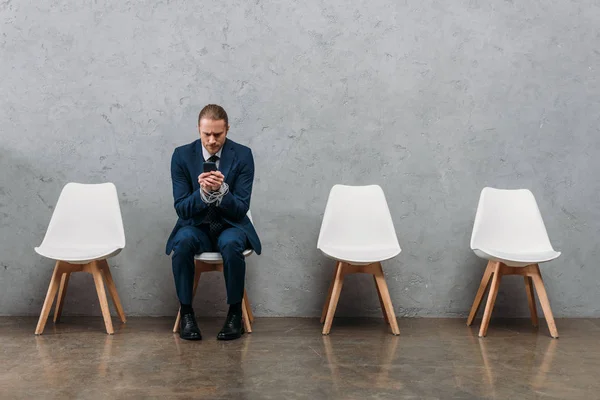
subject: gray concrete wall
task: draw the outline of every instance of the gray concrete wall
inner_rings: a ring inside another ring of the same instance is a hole
[[[127,315],[174,315],[177,305],[169,260],[163,247],[176,218],[172,205],[169,163],[173,147],[197,139],[196,114],[206,102],[222,103],[231,115],[230,138],[253,147],[257,168],[252,208],[265,253],[249,260],[247,287],[257,316],[318,316],[334,266],[315,249],[318,232],[329,189],[335,184],[380,184],[387,194],[403,253],[383,265],[398,316],[465,316],[486,265],[469,250],[469,240],[480,189],[487,185],[503,188],[530,188],[536,195],[554,245],[564,255],[542,267],[556,316],[600,316],[599,230],[600,72],[600,2],[592,0],[478,1],[257,1],[196,2],[192,1],[0,1],[0,315],[37,315],[44,299],[53,265],[32,250],[42,239],[60,190],[68,182],[114,182],[119,189],[128,247],[110,262]],[[344,288],[337,315],[381,316],[371,278],[352,275]],[[81,274],[72,278],[64,313],[100,315],[91,277]],[[515,277],[504,280],[495,315],[524,316],[528,312],[522,279]],[[195,305],[201,315],[222,315],[225,310],[222,277],[214,276],[202,281]]]

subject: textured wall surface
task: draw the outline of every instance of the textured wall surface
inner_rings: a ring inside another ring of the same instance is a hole
[[[0,1],[0,315],[36,315],[40,311],[54,263],[37,255],[33,249],[42,239],[61,188],[69,181],[92,183],[113,181],[119,190],[128,247],[110,263],[127,315],[175,315],[177,304],[169,258],[164,253],[165,242],[176,218],[172,203],[169,164],[174,147],[197,139],[196,116],[202,106],[212,101],[226,106],[231,118],[231,138],[253,148],[257,171],[251,208],[264,245],[264,255],[249,259],[247,286],[257,316],[319,316],[334,266],[315,249],[328,192],[333,184],[380,184],[386,192],[403,253],[383,265],[398,316],[464,316],[469,308],[486,264],[469,250],[469,239],[480,190],[485,186],[532,189],[537,198],[553,244],[564,256],[541,267],[556,316],[600,316],[600,204],[600,3],[594,0],[472,1],[249,1],[198,2],[192,1]],[[337,315],[381,316],[372,279],[351,275],[345,284]],[[76,274],[71,281],[64,314],[100,314],[91,276]],[[200,315],[221,315],[226,311],[222,276],[203,277],[195,305]],[[525,316],[528,312],[522,278],[505,278],[494,315]]]

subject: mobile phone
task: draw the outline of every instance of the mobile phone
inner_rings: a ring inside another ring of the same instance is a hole
[[[215,162],[204,162],[203,165],[203,171],[204,173],[213,171],[217,171],[217,167]]]

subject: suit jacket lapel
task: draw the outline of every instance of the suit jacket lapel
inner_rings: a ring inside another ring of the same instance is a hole
[[[235,153],[228,139],[227,138],[224,144],[220,160],[219,169],[224,176],[226,181],[227,180],[229,172],[233,163],[235,157]]]

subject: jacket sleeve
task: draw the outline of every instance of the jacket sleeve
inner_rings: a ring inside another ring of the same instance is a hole
[[[224,216],[235,221],[239,221],[244,218],[248,211],[250,206],[250,201],[252,192],[254,175],[255,170],[253,156],[251,151],[249,151],[247,156],[242,163],[240,172],[233,185],[229,187],[229,191],[220,202],[219,209]]]
[[[201,199],[200,194],[200,190],[193,190],[193,184],[189,180],[185,166],[182,161],[178,151],[178,149],[176,149],[173,154],[171,162],[171,174],[173,189],[174,205],[177,215],[183,219],[190,219],[196,216],[206,208],[206,204]]]

